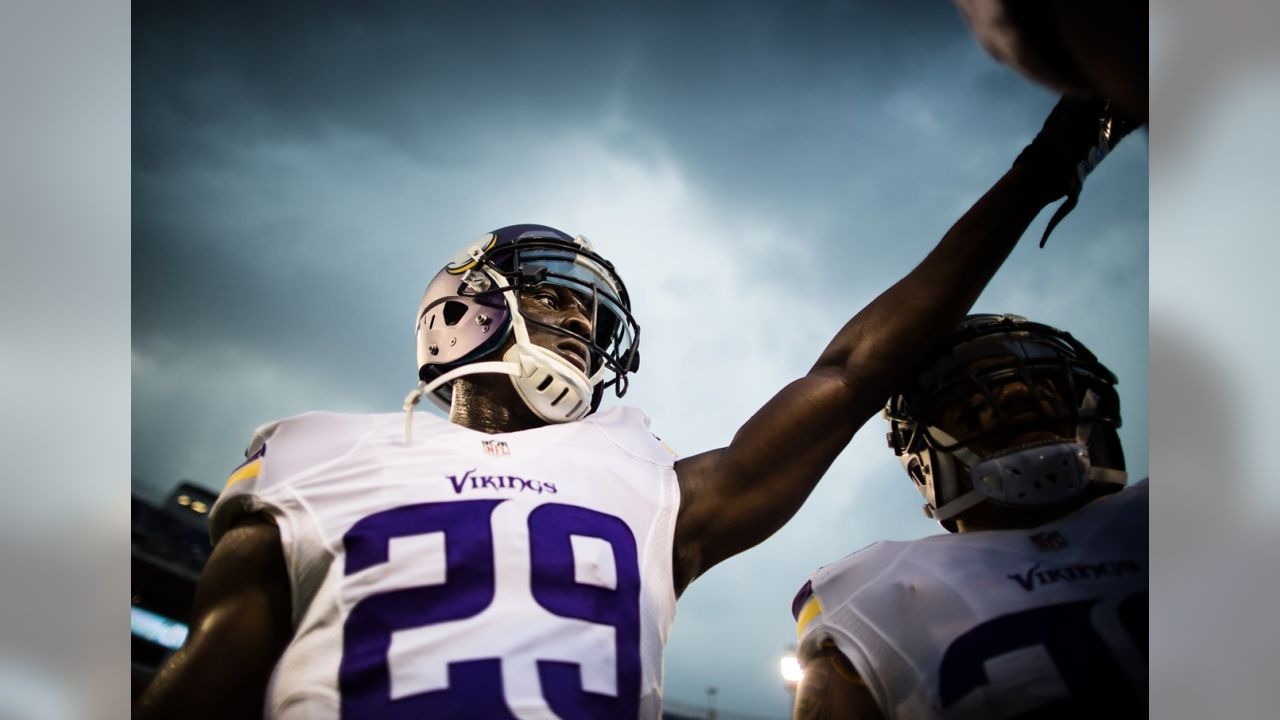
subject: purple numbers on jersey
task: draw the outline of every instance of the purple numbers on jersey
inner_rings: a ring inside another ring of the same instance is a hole
[[[343,538],[346,555],[345,576],[388,562],[391,539],[440,532],[445,538],[445,583],[403,588],[372,594],[353,605],[344,627],[344,647],[339,672],[343,719],[478,717],[515,720],[505,702],[499,655],[447,662],[448,688],[392,699],[388,653],[393,632],[472,617],[484,611],[494,599],[496,584],[491,516],[502,500],[477,500],[415,504],[377,513],[358,521]],[[640,579],[635,541],[627,525],[616,517],[572,505],[548,504],[534,509],[528,520],[532,596],[540,606],[556,615],[615,628],[616,697],[583,691],[580,666],[560,661],[538,661],[539,677],[547,703],[565,720],[634,717],[637,713],[641,673],[639,647],[639,611]],[[611,548],[616,579],[613,589],[577,582],[571,535],[601,539]]]
[[[449,688],[392,700],[387,655],[393,631],[472,617],[487,608],[495,594],[494,553],[489,519],[500,500],[475,501],[408,505],[371,515],[357,522],[343,538],[346,555],[345,576],[388,561],[390,541],[394,538],[438,532],[444,533],[446,583],[403,588],[368,596],[353,606],[344,626],[344,645],[339,677],[343,718],[407,718],[464,716],[468,712],[499,719],[512,717],[502,701],[500,663],[496,657],[449,665]]]
[[[612,626],[615,630],[617,697],[583,691],[579,665],[558,661],[538,661],[539,675],[545,698],[555,713],[565,720],[596,718],[634,718],[637,714],[641,673],[639,643],[639,609],[640,581],[635,541],[627,525],[618,518],[584,508],[561,504],[547,504],[537,508],[529,516],[533,594],[538,604],[556,615]],[[577,583],[570,535],[599,538],[611,546],[616,574],[615,589]]]
[[[1052,660],[1070,697],[1047,703],[1016,716],[1017,718],[1144,717],[1142,701],[1135,683],[1092,619],[1098,600],[1087,600],[1039,607],[1002,616],[977,626],[962,635],[949,645],[942,659],[939,671],[939,699],[943,709],[950,707],[978,687],[992,684],[987,674],[986,662],[998,656],[1022,648],[1040,645]],[[1146,657],[1148,606],[1146,592],[1138,592],[1125,598],[1114,610],[1120,625],[1141,656]]]

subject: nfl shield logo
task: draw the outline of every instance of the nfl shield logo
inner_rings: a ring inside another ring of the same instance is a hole
[[[1031,541],[1039,550],[1052,551],[1062,549],[1067,545],[1067,540],[1059,531],[1049,531],[1035,534],[1029,537]]]

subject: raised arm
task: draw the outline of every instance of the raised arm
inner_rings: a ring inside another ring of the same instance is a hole
[[[268,678],[291,636],[290,589],[279,532],[271,521],[254,516],[229,529],[215,546],[196,591],[189,638],[161,670],[135,706],[134,720],[173,718],[257,718],[262,716]]]
[[[939,243],[918,266],[860,311],[839,331],[807,374],[783,388],[740,428],[728,446],[684,459],[675,465],[682,494],[675,535],[675,581],[678,592],[713,565],[766,539],[796,513],[819,479],[862,424],[880,409],[896,386],[910,376],[916,362],[963,317],[1040,210],[1069,191],[1077,162],[1097,140],[1099,103],[1063,99],[1050,115],[1043,130],[1012,166],[947,232]]]

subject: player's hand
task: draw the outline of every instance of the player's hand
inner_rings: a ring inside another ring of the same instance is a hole
[[[1014,161],[1014,166],[1031,168],[1042,181],[1047,203],[1064,196],[1068,199],[1055,213],[1048,225],[1040,243],[1042,247],[1053,228],[1075,207],[1085,179],[1117,144],[1138,125],[1117,113],[1106,98],[1084,98],[1064,95],[1051,111],[1039,133]]]
[[[1014,165],[1031,166],[1045,173],[1052,181],[1049,186],[1054,193],[1052,200],[1069,194],[1118,142],[1134,128],[1134,124],[1114,112],[1106,98],[1086,98],[1064,95],[1051,111],[1038,134],[1014,161]]]

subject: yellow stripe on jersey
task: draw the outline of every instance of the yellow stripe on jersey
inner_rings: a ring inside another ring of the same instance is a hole
[[[228,479],[224,487],[228,487],[242,481],[256,478],[260,471],[262,463],[262,458],[260,457],[242,466],[232,473]]]
[[[810,622],[822,612],[821,602],[818,596],[814,594],[806,601],[797,618],[797,637],[801,637],[805,629]]]

